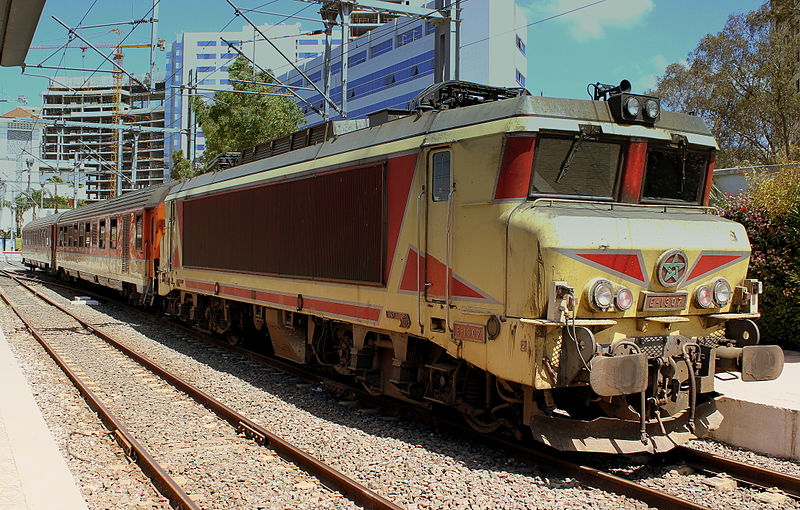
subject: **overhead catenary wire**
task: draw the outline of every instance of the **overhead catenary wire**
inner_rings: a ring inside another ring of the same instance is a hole
[[[564,16],[605,2],[608,0],[597,0],[587,4],[544,18],[510,30],[468,43],[459,47],[459,49],[488,40],[492,38],[514,32],[523,28],[528,28],[532,26]]]
[[[268,32],[273,28],[283,21],[310,8],[312,4],[307,4],[293,14],[286,16],[280,21],[266,30]],[[167,77],[166,82],[170,82],[177,75],[183,72],[183,66],[177,68]],[[217,32],[223,32],[239,15],[234,14]],[[217,72],[217,70],[204,72],[202,79],[199,77],[199,73],[196,74],[196,80],[205,79],[213,74]],[[277,2],[279,0],[271,0],[255,7],[255,9],[260,9]],[[169,128],[180,121],[174,118],[170,118],[168,122],[164,122]],[[225,67],[237,58],[239,55],[234,56],[221,64],[219,67]],[[242,43],[251,42],[255,43],[258,40],[254,37],[252,41],[241,41]],[[211,97],[200,93],[199,96],[206,97]]]
[[[318,93],[322,95],[324,100],[331,106],[342,116],[343,112],[339,106],[334,102],[321,90],[312,82],[308,78],[303,71],[276,46],[271,40],[267,39],[267,41],[272,47],[276,51],[286,60],[291,64],[293,68],[299,72],[317,91]],[[266,38],[263,32],[250,20],[248,16],[241,11],[231,0],[226,0],[231,7],[249,23],[262,37]]]

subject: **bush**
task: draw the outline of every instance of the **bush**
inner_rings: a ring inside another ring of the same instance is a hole
[[[758,322],[764,343],[775,343],[787,348],[800,349],[800,169],[789,165],[779,167],[774,174],[759,173],[749,176],[750,188],[738,195],[730,195],[723,198],[719,205],[722,215],[745,225],[752,247],[752,254],[748,277],[758,279],[764,283],[764,293],[761,297],[760,306],[762,317]]]

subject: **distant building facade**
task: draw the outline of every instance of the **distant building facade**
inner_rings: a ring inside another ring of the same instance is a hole
[[[79,198],[94,201],[110,198],[120,193],[161,183],[164,179],[164,133],[119,131],[112,129],[72,125],[74,126],[46,126],[42,157],[48,164],[68,174],[78,166],[79,185],[84,183],[86,188],[79,188]],[[60,77],[52,80],[43,95],[42,119],[93,123],[120,123],[134,126],[164,128],[164,73],[155,73],[155,92],[127,77],[119,79],[112,76],[86,77]],[[146,84],[146,75],[133,75]],[[67,182],[73,182],[75,177],[69,177]]]
[[[48,177],[41,174],[48,169],[40,163],[43,126],[29,119],[36,116],[36,111],[24,108],[16,108],[0,116],[0,201],[0,230],[6,231],[15,229],[15,211],[5,204],[15,204],[18,196],[26,197],[41,189],[40,183]],[[24,221],[30,221],[34,215],[32,207],[23,216]]]
[[[190,127],[188,90],[181,91],[180,86],[196,85],[198,95],[212,96],[215,90],[227,90],[232,88],[227,71],[238,55],[236,51],[229,48],[221,39],[236,45],[242,52],[263,68],[271,70],[276,73],[283,72],[289,64],[253,27],[247,26],[240,31],[222,32],[187,32],[182,34],[179,40],[174,42],[167,54],[166,91],[166,126],[186,130]],[[308,61],[323,54],[326,35],[302,31],[299,23],[274,25],[260,25],[259,29],[282,53],[296,62]],[[167,138],[166,146],[169,157],[173,151],[182,150],[188,157],[190,141],[188,135],[170,134]],[[205,151],[205,140],[202,131],[198,127],[195,153],[198,157]],[[331,43],[341,44],[341,35],[334,35]]]
[[[385,108],[403,109],[421,91],[434,83],[435,61],[435,27],[432,22],[408,17],[398,17],[351,41],[346,57],[348,65],[347,102],[346,117],[360,117]],[[525,87],[527,82],[527,16],[514,0],[471,0],[462,4],[460,28],[460,68],[459,79],[500,87]],[[324,57],[318,57],[299,66],[310,80],[304,79],[295,69],[278,77],[283,84],[308,87],[310,81],[324,91]],[[338,47],[332,50],[331,77],[331,97],[336,104],[342,104],[342,49]],[[303,91],[300,95],[320,111],[324,106],[322,95],[314,91]],[[308,124],[315,124],[323,119],[306,104],[302,104]]]
[[[249,25],[237,32],[186,32],[174,43],[167,55],[166,90],[166,126],[189,130],[188,93],[178,87],[196,84],[198,95],[213,95],[213,90],[231,89],[226,70],[239,54],[222,43],[221,38],[234,44],[262,67],[273,71],[281,83],[313,89],[298,92],[303,98],[320,110],[324,107],[322,96],[311,84],[324,91],[324,33],[303,33],[300,24],[260,25],[260,30],[304,71],[309,80],[304,78]],[[422,90],[434,83],[435,55],[435,26],[426,20],[355,10],[351,14],[348,56],[349,74],[346,118],[360,117],[383,108],[403,108]],[[527,17],[514,0],[471,0],[462,4],[460,42],[460,79],[504,87],[525,87],[527,78]],[[332,38],[331,97],[338,104],[342,103],[341,65],[341,31],[334,31]],[[190,140],[187,135],[169,134],[166,142],[167,158],[173,151],[180,150],[189,158]],[[315,124],[323,119],[301,101],[307,124]],[[198,158],[205,151],[205,139],[198,127],[195,154]],[[431,0],[396,1],[398,3],[434,9]]]

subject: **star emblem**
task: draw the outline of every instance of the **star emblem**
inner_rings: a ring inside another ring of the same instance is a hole
[[[666,252],[662,255],[659,262],[657,275],[660,283],[666,287],[675,287],[682,280],[686,273],[688,265],[685,253],[680,250],[674,249]]]
[[[662,266],[665,272],[664,279],[666,281],[672,281],[677,282],[680,278],[680,274],[682,269],[686,268],[686,263],[681,260],[680,255],[676,254],[672,256],[672,261],[664,262]]]

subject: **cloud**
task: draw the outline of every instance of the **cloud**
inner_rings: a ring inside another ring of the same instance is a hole
[[[599,39],[605,37],[605,30],[611,28],[626,28],[634,25],[641,21],[654,7],[654,0],[606,0],[605,2],[582,9],[559,17],[554,20],[569,26],[571,33],[576,40],[581,41],[592,39]],[[525,5],[528,9],[537,15],[545,17],[561,14],[590,4],[592,0],[548,0],[538,5],[534,4]]]
[[[640,64],[629,66],[625,69],[617,69],[620,74],[628,71],[635,93],[645,93],[646,91],[655,89],[658,77],[664,74],[665,69],[670,63],[666,57],[661,54],[657,54]]]

